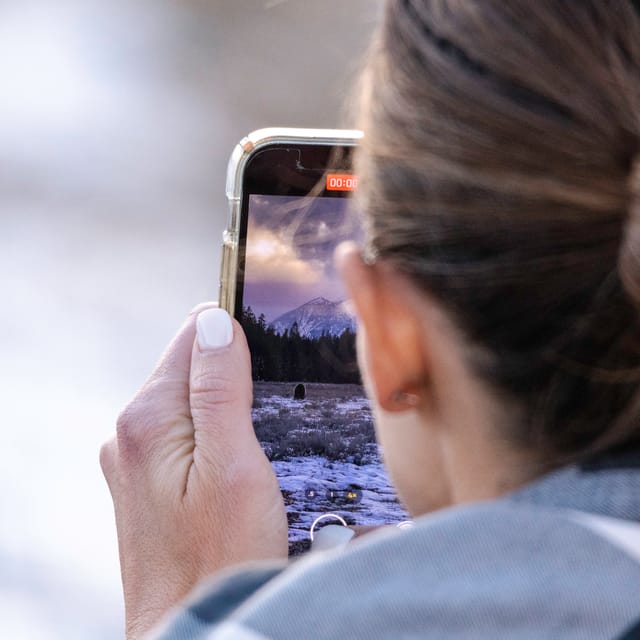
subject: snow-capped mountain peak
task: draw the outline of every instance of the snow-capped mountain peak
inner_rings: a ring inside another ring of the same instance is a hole
[[[286,330],[290,331],[294,324],[297,324],[298,332],[302,337],[313,338],[320,338],[323,334],[338,336],[348,329],[355,332],[355,323],[353,317],[344,310],[342,302],[333,302],[323,297],[317,297],[296,308],[276,318],[271,324],[277,333],[282,334]]]

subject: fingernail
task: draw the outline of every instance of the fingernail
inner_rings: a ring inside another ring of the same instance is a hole
[[[229,346],[233,339],[233,329],[230,315],[225,310],[218,308],[211,308],[203,311],[198,315],[196,323],[197,337],[199,345],[202,350],[214,350],[223,348]]]

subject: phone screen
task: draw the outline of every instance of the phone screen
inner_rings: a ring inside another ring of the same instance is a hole
[[[333,251],[343,240],[359,240],[360,228],[348,196],[356,182],[343,173],[332,180],[326,177],[326,188],[309,195],[300,180],[295,188],[267,187],[263,183],[247,189],[242,233],[241,274],[236,301],[236,315],[244,327],[251,351],[254,386],[253,420],[257,436],[276,471],[284,497],[289,525],[290,555],[296,555],[308,549],[313,536],[324,524],[371,525],[396,524],[408,518],[389,482],[375,438],[372,415],[358,372],[355,347],[356,325],[346,300],[346,293],[333,264]],[[317,184],[318,175],[307,176],[310,189]]]

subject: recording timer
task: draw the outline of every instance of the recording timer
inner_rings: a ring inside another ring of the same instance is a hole
[[[357,189],[358,181],[358,177],[351,174],[328,174],[326,181],[326,189],[329,191],[353,191]]]

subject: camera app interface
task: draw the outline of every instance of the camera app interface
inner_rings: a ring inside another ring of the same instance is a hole
[[[307,197],[250,195],[241,319],[250,345],[254,384],[253,420],[258,439],[275,468],[285,500],[289,526],[290,554],[305,552],[314,534],[325,524],[370,525],[397,524],[407,517],[390,486],[374,435],[373,420],[357,368],[355,345],[355,321],[347,307],[345,291],[333,266],[333,253],[338,243],[358,236],[358,225],[345,197]]]

